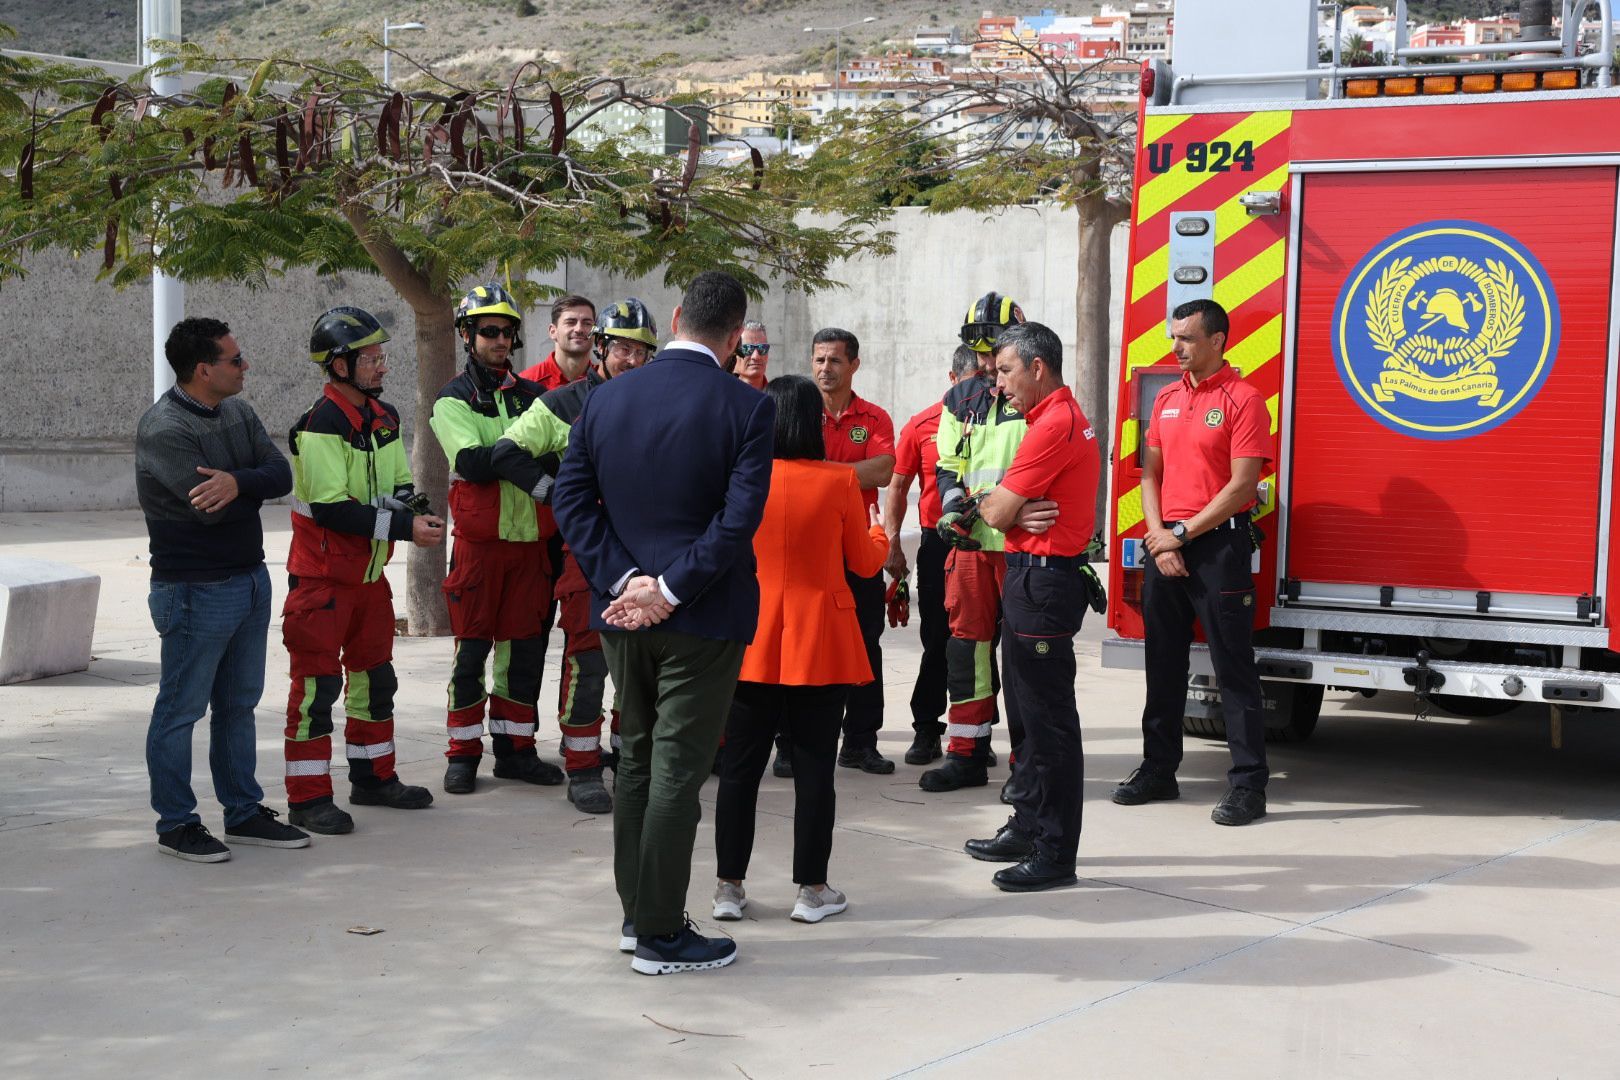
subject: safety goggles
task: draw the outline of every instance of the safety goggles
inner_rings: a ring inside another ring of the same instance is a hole
[[[769,355],[771,346],[767,343],[754,343],[752,344],[740,344],[737,350],[737,356],[740,358],[747,358],[750,354],[757,353],[764,358]]]
[[[607,352],[620,358],[645,362],[651,354],[651,350],[644,344],[620,339],[608,339]]]
[[[985,352],[989,351],[993,342],[1005,327],[998,323],[974,322],[965,324],[961,327],[960,336],[963,343],[976,351]]]
[[[476,334],[480,337],[488,340],[492,340],[501,337],[512,339],[516,338],[518,331],[516,327],[489,325],[483,325],[476,330]]]

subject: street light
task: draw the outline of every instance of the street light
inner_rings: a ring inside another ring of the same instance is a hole
[[[427,29],[424,23],[418,22],[411,22],[392,24],[385,18],[383,31],[382,44],[384,49],[382,75],[382,82],[385,86],[390,85],[390,62],[391,54],[389,48],[390,32],[395,31],[418,31]]]
[[[871,23],[876,21],[875,15],[863,18],[832,27],[820,27],[808,26],[803,29],[805,33],[835,31],[835,63],[834,82],[835,100],[834,105],[835,109],[841,106],[841,91],[839,83],[841,72],[841,33],[843,29],[857,25]]]

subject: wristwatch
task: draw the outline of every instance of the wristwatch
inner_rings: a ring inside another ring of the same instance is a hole
[[[1173,536],[1180,542],[1185,543],[1188,538],[1186,523],[1178,521],[1171,526],[1170,531]]]

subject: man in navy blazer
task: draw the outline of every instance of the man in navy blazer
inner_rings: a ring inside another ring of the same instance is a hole
[[[735,960],[734,941],[701,937],[683,917],[702,786],[718,748],[744,651],[756,629],[759,597],[752,541],[761,519],[771,474],[774,414],[772,401],[723,371],[719,359],[736,353],[746,313],[747,293],[731,276],[710,270],[692,280],[670,322],[674,339],[646,365],[601,385],[590,395],[576,423],[551,498],[558,525],[592,587],[592,625],[603,630],[603,645],[620,703],[622,749],[615,785],[615,876],[625,915],[620,949],[633,952],[632,968],[648,975],[719,968]]]

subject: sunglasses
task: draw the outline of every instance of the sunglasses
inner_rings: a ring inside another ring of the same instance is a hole
[[[515,339],[518,333],[517,328],[491,325],[485,325],[478,328],[476,332],[479,337],[491,340],[500,337]]]
[[[766,343],[758,343],[756,344],[740,344],[736,352],[739,358],[745,358],[753,353],[757,353],[761,356],[768,356],[771,348],[770,344]]]
[[[233,357],[220,358],[209,363],[216,364],[228,363],[238,368],[243,368],[246,363],[244,354],[239,352]]]

